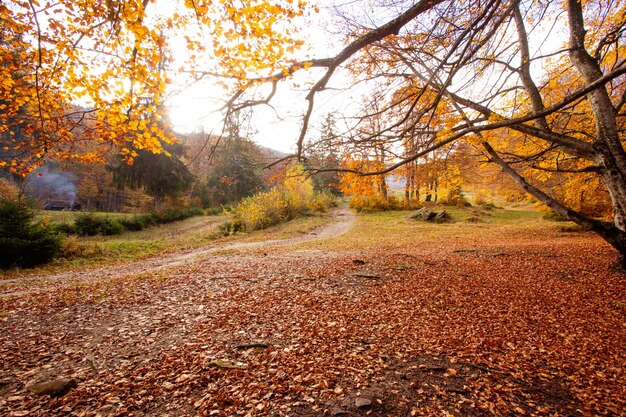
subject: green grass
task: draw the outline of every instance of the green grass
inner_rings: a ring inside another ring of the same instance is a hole
[[[512,238],[525,239],[549,238],[564,232],[564,224],[543,220],[541,212],[527,210],[487,209],[476,206],[467,208],[445,207],[446,211],[451,215],[451,222],[438,224],[406,219],[412,211],[383,211],[357,214],[355,224],[349,232],[334,238],[297,243],[296,249],[308,249],[346,251],[379,249],[388,250],[408,245],[425,245],[437,250],[454,249],[463,245],[498,244]],[[297,237],[332,221],[327,215],[315,214],[255,232],[224,237],[220,226],[227,221],[227,216],[200,216],[135,232],[125,232],[117,236],[69,237],[66,241],[67,257],[54,260],[50,265],[35,269],[6,271],[0,277],[10,277],[57,272],[65,270],[140,259],[171,251],[193,248],[208,244],[261,241]],[[77,214],[70,212],[55,212],[55,221],[61,221]],[[278,251],[291,250],[287,247],[270,249]],[[467,221],[468,217],[480,220],[472,222]]]
[[[461,208],[444,207],[451,216],[451,221],[439,224],[406,219],[412,211],[396,211],[361,213],[357,215],[355,225],[349,232],[335,238],[302,243],[298,246],[309,249],[327,249],[340,251],[361,250],[393,250],[393,248],[416,244],[430,246],[435,250],[450,247],[469,242],[484,243],[504,241],[512,236],[534,238],[542,235],[549,236],[560,232],[560,225],[542,219],[542,213],[533,211],[497,209],[491,210],[482,210],[478,207]],[[482,221],[477,223],[465,221],[471,217],[476,217]]]
[[[44,266],[31,269],[0,271],[0,279],[14,278],[20,276],[62,272],[69,270],[142,259],[168,252],[193,248],[221,241],[225,243],[259,241],[290,238],[299,236],[329,222],[329,216],[321,214],[312,215],[298,218],[286,223],[255,232],[238,234],[233,236],[224,236],[221,226],[227,221],[227,216],[198,216],[175,222],[152,227],[136,232],[126,231],[121,234],[112,236],[96,236],[86,237],[70,236],[65,239],[65,254]],[[72,222],[75,216],[81,214],[74,212],[45,212],[50,222]],[[134,216],[130,214],[111,213],[113,217]],[[110,213],[97,213],[102,216]]]
[[[45,220],[53,224],[73,223],[77,217],[86,213],[87,212],[73,211],[49,211],[39,210],[36,216],[36,220]],[[128,213],[120,213],[98,212],[94,212],[95,215],[115,219],[131,218],[136,214]]]
[[[302,234],[307,233],[330,222],[330,218],[325,213],[312,213],[309,215],[300,217],[287,222],[254,232],[240,235],[242,242],[252,242],[268,240],[285,239],[301,236]]]
[[[226,221],[226,216],[196,216],[184,220],[152,227],[138,232],[126,231],[121,234],[112,236],[95,236],[87,237],[69,236],[65,238],[63,253],[49,264],[34,269],[16,269],[4,271],[0,271],[0,279],[13,278],[19,276],[61,272],[73,269],[140,259],[175,250],[197,247],[223,237],[219,226]],[[55,214],[49,217],[50,222],[68,222],[81,213],[69,212],[51,212]],[[133,214],[105,213],[116,217],[133,216]]]

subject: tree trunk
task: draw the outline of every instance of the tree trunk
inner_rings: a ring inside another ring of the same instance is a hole
[[[603,168],[600,173],[606,188],[611,198],[614,214],[614,223],[617,228],[625,232],[626,232],[626,181],[621,171],[615,162],[615,160],[611,155],[603,154],[599,159],[600,166]]]
[[[518,184],[524,190],[535,197],[544,204],[552,209],[557,214],[593,231],[614,247],[618,252],[618,264],[621,269],[626,269],[626,232],[620,228],[613,224],[590,218],[581,213],[568,208],[558,201],[545,193],[531,184],[501,158],[488,142],[483,142],[483,146],[491,158],[491,160],[500,166],[502,170]]]
[[[614,224],[621,232],[626,232],[626,154],[620,139],[615,109],[605,86],[601,86],[586,95],[592,112],[595,124],[596,136],[594,147],[597,153],[597,162],[602,169],[601,174],[605,185],[611,197],[614,210]],[[568,0],[568,18],[570,34],[570,48],[569,55],[572,62],[587,84],[591,83],[604,76],[599,61],[590,55],[585,47],[585,41],[586,31],[584,25],[584,19],[580,0]]]
[[[387,187],[385,177],[382,175],[379,176],[378,185],[378,189],[380,194],[383,198],[387,198],[388,193],[387,192]]]
[[[160,211],[162,204],[163,197],[161,194],[157,193],[155,193],[154,198],[154,203],[155,209],[156,211]]]

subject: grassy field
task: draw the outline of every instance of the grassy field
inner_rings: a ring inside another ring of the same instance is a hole
[[[449,222],[438,224],[406,219],[412,211],[383,211],[358,214],[355,224],[350,232],[336,238],[300,243],[302,247],[310,249],[344,251],[358,247],[362,250],[390,250],[419,240],[421,246],[454,248],[458,242],[467,242],[468,236],[476,243],[504,241],[512,236],[525,236],[529,239],[548,238],[569,229],[576,230],[572,223],[559,223],[542,220],[542,212],[523,210],[445,207],[451,217]],[[40,270],[59,270],[146,258],[160,253],[193,248],[211,243],[254,242],[295,237],[330,222],[328,215],[317,213],[259,231],[228,236],[223,235],[221,226],[229,219],[225,216],[200,216],[164,225],[157,226],[138,232],[125,232],[117,236],[68,237],[62,256]],[[70,223],[79,213],[74,212],[45,212],[51,222]],[[117,213],[100,213],[114,219],[133,215]]]
[[[76,236],[65,237],[61,254],[49,264],[37,268],[0,271],[0,278],[13,278],[21,276],[60,272],[71,269],[117,263],[142,259],[163,253],[194,248],[213,243],[247,242],[289,238],[297,236],[329,222],[328,215],[316,213],[267,229],[250,233],[242,233],[231,236],[225,236],[221,227],[229,220],[226,215],[208,216],[197,216],[180,221],[151,227],[141,231],[126,231],[119,235],[82,237]],[[42,211],[38,213],[38,220],[43,220],[53,224],[72,223],[82,212]],[[116,213],[95,213],[96,215],[117,219],[132,217],[136,214]]]
[[[414,244],[443,248],[454,248],[460,242],[467,244],[468,240],[478,243],[505,241],[512,236],[523,236],[529,239],[552,236],[566,229],[577,229],[571,222],[560,223],[543,220],[543,213],[529,210],[485,209],[478,207],[465,208],[445,207],[446,211],[450,214],[451,218],[449,222],[439,224],[413,220],[407,218],[412,211],[399,211],[375,212],[359,214],[351,232],[327,241],[317,241],[301,243],[301,246],[312,249],[330,249],[342,251],[357,248],[364,250],[391,250],[396,247]]]
[[[541,212],[521,209],[493,209],[478,207],[463,208],[445,207],[451,217],[449,222],[438,224],[406,219],[412,211],[387,211],[359,213],[351,231],[336,238],[305,242],[298,244],[301,248],[317,250],[348,251],[353,249],[389,251],[419,241],[419,245],[435,248],[460,248],[467,244],[468,238],[477,245],[504,242],[512,236],[523,236],[527,239],[547,239],[570,230],[576,230],[576,226],[569,222],[561,223],[544,221]],[[315,213],[260,231],[224,236],[222,226],[229,219],[225,216],[197,216],[182,221],[156,226],[137,232],[127,231],[119,235],[83,237],[69,236],[65,239],[62,253],[52,262],[42,267],[25,270],[16,269],[0,272],[0,277],[11,278],[22,276],[61,272],[66,270],[145,259],[163,253],[200,247],[209,244],[228,244],[236,242],[255,242],[296,237],[332,221],[326,214]],[[39,214],[39,218],[52,223],[71,223],[82,213],[46,211]],[[134,214],[114,213],[96,213],[101,216],[117,219],[134,216]],[[287,250],[274,247],[274,251]],[[259,249],[242,249],[253,252]]]
[[[201,246],[222,237],[220,226],[227,220],[226,216],[196,216],[184,220],[150,227],[141,231],[126,231],[118,235],[108,236],[94,236],[86,237],[71,235],[64,238],[61,253],[50,263],[36,268],[26,269],[13,269],[0,272],[0,278],[14,278],[18,276],[22,276],[61,272],[67,270],[84,267],[89,267],[106,264],[110,264],[146,258],[161,253]],[[36,219],[53,224],[71,224],[83,212],[55,211],[40,211]],[[116,219],[131,218],[136,214],[118,213],[99,213],[94,215]]]
[[[42,220],[50,222],[52,224],[73,223],[79,215],[83,215],[87,212],[73,211],[57,211],[39,210],[36,216],[36,220]],[[94,212],[95,215],[100,216],[107,217],[111,219],[117,219],[132,218],[136,214],[128,213],[116,213]]]

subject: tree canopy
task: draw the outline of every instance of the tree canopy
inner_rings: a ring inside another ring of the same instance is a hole
[[[307,106],[298,143],[298,155],[302,149],[316,101],[326,93],[339,72],[350,72],[354,88],[367,88],[371,92],[349,129],[344,145],[352,154],[368,149],[374,161],[383,149],[395,156],[391,162],[372,170],[373,164],[365,160],[362,166],[350,166],[344,170],[361,175],[377,175],[395,170],[443,149],[453,154],[461,143],[471,146],[487,162],[494,163],[523,189],[560,215],[595,231],[620,252],[623,265],[626,253],[626,154],[623,147],[626,62],[624,56],[626,5],[617,2],[568,0],[563,2],[510,1],[491,0],[465,3],[437,0],[425,0],[414,2],[368,2],[369,10],[379,7],[386,11],[387,20],[378,21],[366,11],[364,15],[348,10],[345,17],[348,41],[345,47],[334,56],[306,61],[324,70],[306,94]],[[582,210],[576,199],[584,194],[610,201],[614,216],[612,223],[599,220]],[[567,183],[566,192],[556,192],[549,184]]]
[[[305,4],[301,1],[259,1],[245,2],[197,0],[166,4],[152,0],[113,1],[109,0],[59,1],[19,0],[0,3],[0,131],[3,154],[0,166],[19,174],[27,174],[48,159],[102,160],[102,155],[114,146],[129,164],[142,148],[157,154],[162,151],[162,143],[171,143],[174,137],[163,124],[166,110],[162,103],[167,98],[168,86],[172,81],[170,73],[163,71],[164,61],[173,61],[169,53],[173,41],[188,52],[186,71],[198,78],[211,74],[218,76],[225,82],[233,79],[238,89],[247,87],[247,74],[264,74],[287,69],[286,57],[301,44],[293,39],[291,27],[280,29],[282,22],[302,14]],[[102,145],[86,152],[79,151],[74,144],[85,140],[91,140]],[[82,103],[86,108],[76,109],[75,103]]]

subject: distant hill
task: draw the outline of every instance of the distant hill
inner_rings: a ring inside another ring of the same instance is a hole
[[[211,169],[210,158],[218,139],[216,136],[210,136],[206,133],[198,132],[199,133],[177,134],[178,138],[184,145],[186,149],[184,158],[190,169],[194,174],[200,178],[205,176]],[[262,167],[285,158],[288,154],[253,142],[258,150],[256,159],[257,166]],[[282,170],[286,162],[271,167],[270,169],[264,169],[262,174],[267,182]]]
[[[289,154],[274,149],[256,144],[260,151],[260,155],[263,162],[270,163],[280,160],[287,156]]]

